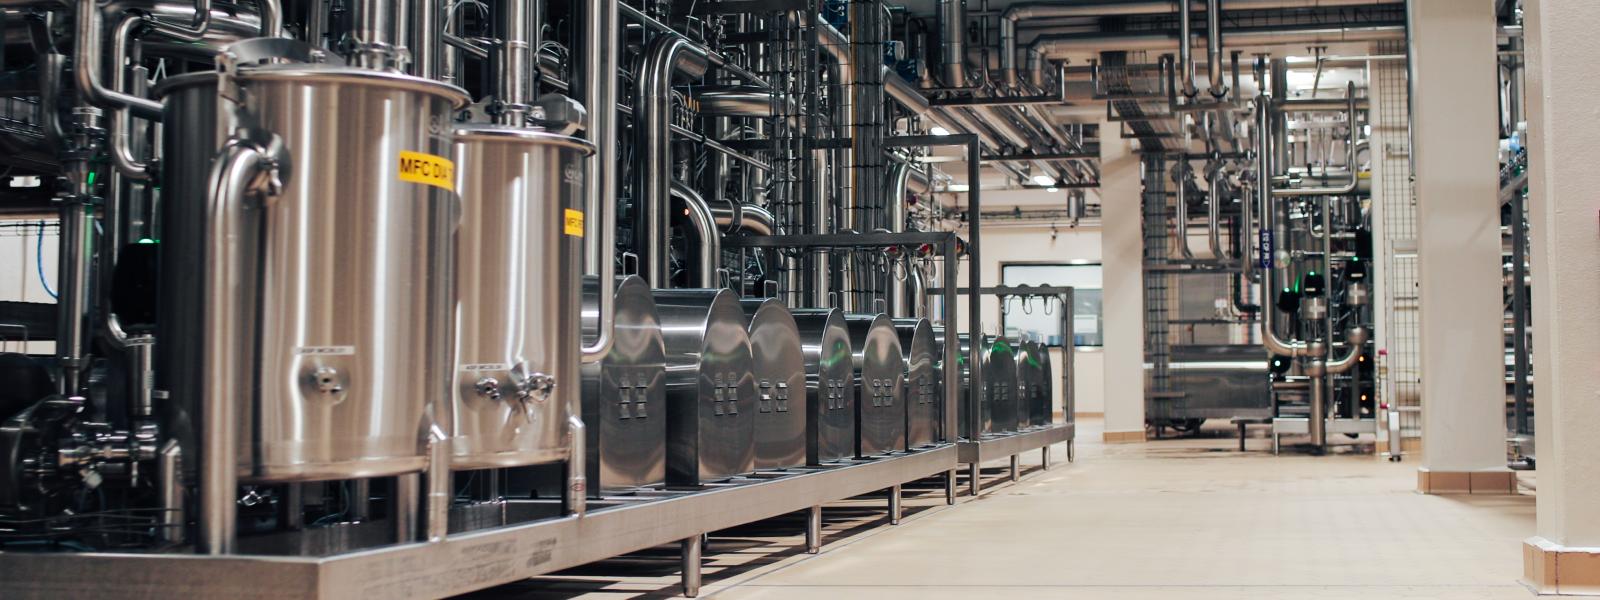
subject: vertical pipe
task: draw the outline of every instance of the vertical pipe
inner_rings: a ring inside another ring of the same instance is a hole
[[[964,37],[966,22],[966,8],[964,0],[939,0],[939,8],[941,31],[942,64],[944,77],[943,83],[947,87],[962,87],[966,86]]]
[[[57,353],[62,375],[58,383],[58,391],[65,395],[77,395],[82,387],[82,374],[88,368],[86,353],[86,332],[90,267],[93,256],[93,237],[94,219],[89,212],[94,209],[88,204],[89,194],[75,194],[64,202],[60,210],[60,224],[58,281],[60,286],[58,297],[59,328]],[[85,163],[81,172],[75,173],[69,172],[68,176],[85,180],[93,177],[93,172]],[[86,183],[78,184],[91,194],[93,189]]]
[[[411,543],[418,539],[421,511],[419,503],[423,491],[421,477],[418,473],[406,473],[393,478],[392,494],[389,500],[389,517],[394,528],[397,543]]]
[[[668,263],[666,253],[668,225],[667,211],[672,175],[670,132],[673,78],[680,71],[698,79],[709,69],[708,58],[703,49],[680,37],[663,35],[656,38],[647,49],[640,63],[638,92],[634,103],[639,139],[644,158],[638,170],[635,251],[641,258],[647,281],[655,288],[669,287]]]
[[[968,198],[968,326],[970,339],[968,360],[970,367],[969,384],[970,406],[974,412],[971,419],[971,436],[975,441],[981,433],[981,418],[977,413],[980,402],[977,394],[983,394],[985,390],[983,378],[982,358],[985,345],[982,326],[981,279],[981,200],[980,155],[981,149],[977,136],[968,134],[966,138],[966,155],[969,185]],[[946,282],[947,287],[954,282]]]
[[[1222,67],[1222,43],[1220,17],[1220,0],[1208,0],[1207,13],[1207,40],[1208,64],[1210,83],[1209,91],[1213,98],[1219,101],[1227,95],[1227,88],[1224,83],[1224,73]]]
[[[372,493],[371,488],[372,480],[364,478],[349,481],[350,490],[349,495],[348,519],[353,522],[362,522],[371,520],[371,503]]]
[[[411,29],[409,36],[411,40],[409,49],[412,57],[412,74],[418,77],[432,80],[439,78],[441,44],[440,15],[442,7],[437,0],[417,0],[415,15],[410,21]],[[321,0],[313,0],[312,5],[315,9],[321,7]]]
[[[448,517],[453,498],[452,479],[450,468],[450,443],[448,434],[442,429],[436,426],[430,429],[426,442],[429,460],[426,481],[425,523],[426,539],[430,542],[441,542],[448,534]],[[485,474],[492,482],[498,482],[498,473],[492,470]]]
[[[535,68],[532,43],[533,36],[531,32],[534,26],[530,7],[539,0],[512,0],[497,3],[495,15],[497,34],[501,39],[497,47],[498,55],[498,69],[494,76],[496,101],[494,118],[497,124],[519,127],[523,126],[529,109],[531,69]]]
[[[585,52],[581,54],[583,81],[576,83],[582,87],[588,122],[587,134],[597,150],[588,157],[584,203],[589,225],[585,237],[585,272],[597,274],[600,285],[597,304],[599,310],[598,335],[594,343],[582,349],[582,362],[598,362],[610,349],[614,316],[616,201],[616,166],[618,142],[616,128],[617,35],[620,30],[617,2],[610,0],[589,0],[585,4]]]
[[[1192,55],[1192,0],[1178,0],[1180,27],[1179,55],[1178,59],[1181,65],[1182,80],[1182,94],[1192,100],[1198,92],[1194,84],[1196,69]]]
[[[1528,379],[1530,367],[1527,330],[1528,324],[1527,312],[1529,297],[1526,283],[1527,273],[1527,228],[1524,219],[1524,194],[1519,190],[1513,194],[1510,204],[1512,237],[1512,270],[1513,354],[1514,434],[1530,434],[1529,404],[1530,394]]]
[[[158,472],[157,476],[159,493],[158,503],[161,510],[160,525],[161,539],[167,543],[180,544],[185,540],[185,525],[184,492],[181,465],[181,445],[174,439],[169,439],[162,447],[159,454],[157,468]]]

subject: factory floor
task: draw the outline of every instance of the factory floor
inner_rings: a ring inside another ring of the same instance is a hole
[[[1535,514],[1530,478],[1519,496],[1426,496],[1415,493],[1417,462],[1390,463],[1366,454],[1272,456],[1263,430],[1254,432],[1248,453],[1238,453],[1236,435],[1225,423],[1194,438],[1157,440],[1141,444],[1102,445],[1098,420],[1080,420],[1077,462],[1068,465],[1059,446],[1051,470],[1040,470],[1038,451],[1023,455],[1023,480],[1010,484],[1000,461],[986,470],[984,492],[975,500],[963,496],[955,507],[944,505],[942,492],[930,486],[908,492],[905,521],[888,527],[878,498],[860,499],[826,508],[825,547],[820,555],[804,554],[799,515],[712,535],[706,555],[704,597],[732,599],[892,598],[1097,598],[1136,599],[1377,598],[1455,599],[1532,598],[1520,584],[1522,540],[1532,534]],[[660,549],[469,595],[473,599],[665,598],[679,593],[674,549]]]

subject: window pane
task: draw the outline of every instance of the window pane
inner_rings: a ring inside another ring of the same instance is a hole
[[[1074,330],[1075,346],[1099,346],[1103,344],[1101,309],[1102,270],[1099,264],[1029,264],[1025,265],[1004,265],[1002,269],[1002,285],[1030,285],[1069,286],[1075,288]],[[1062,316],[1058,305],[1038,299],[1028,301],[1018,298],[1007,298],[1002,307],[1004,313],[1002,318],[1008,336],[1038,340],[1054,345],[1060,345],[1062,334]]]

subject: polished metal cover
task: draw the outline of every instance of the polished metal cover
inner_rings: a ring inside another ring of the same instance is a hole
[[[957,422],[958,436],[969,439],[973,438],[970,399],[974,396],[969,394],[970,378],[970,366],[968,360],[971,346],[969,335],[959,332],[956,336],[957,350],[957,366],[959,370],[956,374],[957,394]],[[933,328],[936,345],[941,348],[948,340],[946,328],[941,325]],[[935,364],[942,382],[944,366],[942,361]],[[942,358],[942,351],[935,356],[936,361]]]
[[[769,469],[803,466],[806,462],[806,366],[797,325],[789,310],[777,299],[748,298],[739,301],[748,320],[748,331],[753,359],[753,372],[758,393],[755,420],[755,469]]]
[[[1272,415],[1271,380],[1268,355],[1260,345],[1173,345],[1167,374],[1174,389],[1185,390],[1184,398],[1147,401],[1146,418],[1165,421],[1201,419],[1258,418]],[[1154,372],[1152,364],[1145,363],[1145,385],[1150,385]]]
[[[231,100],[220,100],[217,72],[167,78],[154,93],[164,99],[161,304],[160,387],[169,392],[163,423],[185,444],[184,456],[197,456],[196,429],[206,402],[239,401],[238,444],[242,478],[267,482],[374,477],[421,470],[427,462],[420,439],[435,417],[428,408],[448,398],[451,345],[451,234],[457,218],[457,196],[449,188],[401,179],[402,152],[449,157],[452,111],[466,102],[466,94],[453,86],[398,74],[311,65],[240,66]],[[202,289],[208,264],[210,173],[214,159],[235,130],[246,126],[280,136],[288,158],[281,192],[249,207],[231,237],[248,268],[239,278]],[[233,345],[203,349],[199,317],[210,303],[248,304]],[[223,352],[232,388],[254,392],[240,398],[201,398],[205,379],[197,365]]]
[[[905,362],[893,323],[886,315],[846,314],[845,319],[850,333],[853,351],[854,375],[857,391],[857,452],[859,456],[872,456],[906,449],[906,410],[903,377]]]
[[[1042,353],[1042,346],[1030,340],[1022,342],[1016,346],[1017,387],[1018,411],[1017,415],[1018,427],[1028,427],[1036,424],[1040,419],[1040,411],[1048,407],[1048,401],[1045,397],[1044,365],[1048,362],[1048,356]]]
[[[456,235],[457,354],[453,388],[452,466],[456,468],[508,467],[565,460],[569,452],[566,435],[572,395],[580,393],[578,382],[556,378],[557,371],[576,371],[578,352],[575,296],[579,277],[577,235],[566,230],[566,214],[583,208],[584,159],[594,151],[586,141],[542,131],[488,126],[459,127],[453,135],[457,190],[461,197],[461,223]]]
[[[854,365],[850,335],[842,310],[831,309],[794,309],[792,313],[798,328],[805,362],[807,395],[806,448],[808,464],[816,465],[855,457],[856,431]]]
[[[1033,424],[1037,426],[1050,425],[1054,418],[1055,392],[1058,381],[1054,374],[1050,346],[1040,343],[1042,362],[1040,408],[1034,412],[1035,419]]]
[[[1018,372],[1016,362],[1016,350],[1004,336],[989,338],[984,350],[983,377],[985,388],[984,432],[991,433],[1016,431],[1018,427]]]
[[[655,290],[654,294],[667,354],[667,481],[669,485],[697,485],[751,472],[754,467],[754,434],[757,394],[745,317],[734,292],[726,289]]]
[[[932,444],[939,438],[943,415],[942,406],[943,399],[941,375],[936,362],[942,355],[941,347],[935,342],[933,328],[928,320],[919,318],[905,318],[893,320],[905,361],[905,402],[907,409],[907,446],[914,448]]]
[[[615,316],[612,347],[602,361],[583,365],[583,418],[586,425],[588,483],[592,495],[665,482],[667,429],[665,352],[660,321],[649,285],[641,277],[629,276],[620,280],[615,296]],[[583,328],[586,333],[596,330],[598,321],[598,281],[588,277],[584,282]]]

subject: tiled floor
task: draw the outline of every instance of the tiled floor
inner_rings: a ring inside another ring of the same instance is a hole
[[[1240,454],[1226,430],[1215,437],[1108,446],[1099,444],[1098,422],[1081,423],[1078,461],[1038,472],[1036,452],[1024,457],[1029,472],[1019,484],[992,482],[981,497],[946,508],[939,493],[930,493],[907,501],[909,517],[898,527],[883,526],[877,500],[863,500],[827,510],[829,542],[820,556],[800,552],[799,519],[781,520],[713,536],[702,598],[1230,598],[1418,598],[1463,599],[1532,597],[1517,581],[1521,573],[1521,541],[1533,531],[1533,497],[1427,497],[1414,493],[1416,462],[1388,463],[1367,455],[1271,456],[1268,439],[1251,439],[1252,452]],[[474,594],[480,598],[667,597],[677,594],[674,554],[662,551]]]

